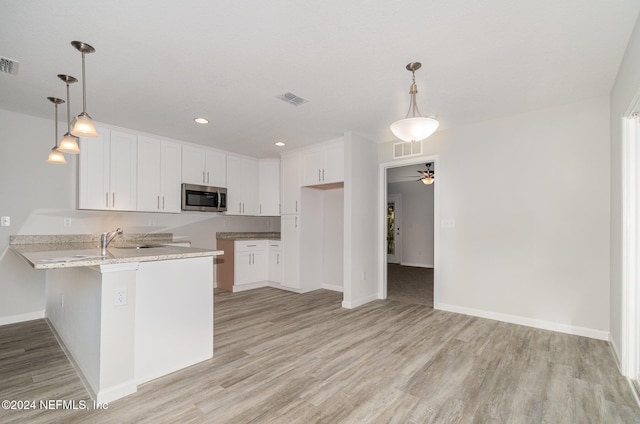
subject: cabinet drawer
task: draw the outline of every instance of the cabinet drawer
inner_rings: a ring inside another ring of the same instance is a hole
[[[262,249],[266,249],[267,245],[267,240],[244,240],[240,241],[235,241],[235,249],[237,252],[248,251],[253,251]]]

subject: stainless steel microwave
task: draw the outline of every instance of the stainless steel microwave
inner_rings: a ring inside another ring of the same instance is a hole
[[[227,210],[227,192],[226,188],[205,186],[182,183],[182,211],[222,212]]]

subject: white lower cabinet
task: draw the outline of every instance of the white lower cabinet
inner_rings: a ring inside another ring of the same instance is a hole
[[[267,240],[248,240],[246,241],[236,241],[234,251],[234,285],[240,285],[260,282],[268,280],[267,251]]]
[[[268,269],[268,277],[269,281],[280,284],[282,280],[282,262],[281,241],[268,241],[268,254],[269,258]]]
[[[299,215],[283,215],[281,218],[281,245],[283,257],[282,276],[281,284],[286,287],[297,289],[301,289],[300,268],[300,238]]]

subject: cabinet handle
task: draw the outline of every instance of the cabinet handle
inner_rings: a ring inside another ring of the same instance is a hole
[[[242,212],[244,215],[245,211],[245,204],[246,203],[242,202]]]
[[[203,176],[203,183],[206,183],[205,175],[205,171],[202,172]]]
[[[295,228],[299,227],[298,226],[298,218],[296,215],[295,220]]]
[[[251,245],[246,245],[246,247],[255,247],[258,245],[254,244],[249,244]]]
[[[318,169],[318,181],[321,181],[321,171],[322,170]]]
[[[322,172],[322,181],[325,181],[325,170],[323,167]]]
[[[277,256],[277,259],[276,264],[280,264],[280,255],[279,253],[275,256]]]
[[[158,194],[157,199],[157,209],[160,209],[160,197]]]
[[[166,197],[162,196],[162,208],[164,211],[165,207],[165,198]]]
[[[296,200],[295,203],[295,211],[298,212],[298,200]]]
[[[112,195],[112,207],[115,208],[115,192],[113,192]]]
[[[108,192],[106,192],[105,195],[106,195],[105,197],[106,201],[105,199],[106,208],[110,207],[109,206],[108,197]]]
[[[242,204],[243,203],[239,202],[239,213],[242,213]]]
[[[210,181],[210,174],[208,170],[207,172],[207,179],[206,181],[208,185]]]

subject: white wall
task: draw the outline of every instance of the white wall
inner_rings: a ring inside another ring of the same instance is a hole
[[[387,195],[394,194],[400,194],[402,199],[401,206],[401,226],[401,253],[400,264],[409,266],[434,267],[434,184],[426,185],[418,181],[411,182],[389,183],[387,187]]]
[[[377,178],[377,146],[372,142],[355,134],[349,132],[344,135],[345,143],[344,221],[344,288],[343,307],[352,308],[377,299],[378,281],[377,262],[378,252],[382,247],[378,245],[376,228],[378,220],[378,200],[376,184]]]
[[[280,218],[228,216],[210,213],[190,212],[179,214],[120,212],[82,211],[75,210],[76,176],[76,157],[67,154],[67,166],[45,164],[47,155],[54,142],[53,138],[54,126],[53,121],[0,110],[0,216],[11,216],[11,227],[0,227],[0,325],[15,322],[42,317],[45,306],[45,272],[31,269],[14,254],[8,250],[9,236],[19,234],[98,234],[121,226],[125,232],[172,232],[191,241],[193,247],[215,248],[215,233],[221,231],[280,231]],[[64,217],[71,218],[71,227],[63,227]]]
[[[623,230],[622,207],[623,203],[622,194],[622,117],[637,99],[633,99],[640,91],[640,19],[636,24],[628,45],[613,88],[611,93],[610,110],[611,130],[610,163],[611,173],[611,223],[610,232],[611,240],[610,301],[611,341],[614,346],[620,363],[620,349],[622,345],[622,318],[621,314],[623,309],[622,294],[622,246]]]
[[[609,327],[609,98],[603,97],[502,118],[438,132],[424,142],[423,155],[440,155],[437,172],[439,220],[455,220],[454,228],[440,228],[436,269],[439,274],[438,308],[599,338],[608,338]],[[392,141],[379,146],[380,163],[392,162]]]

